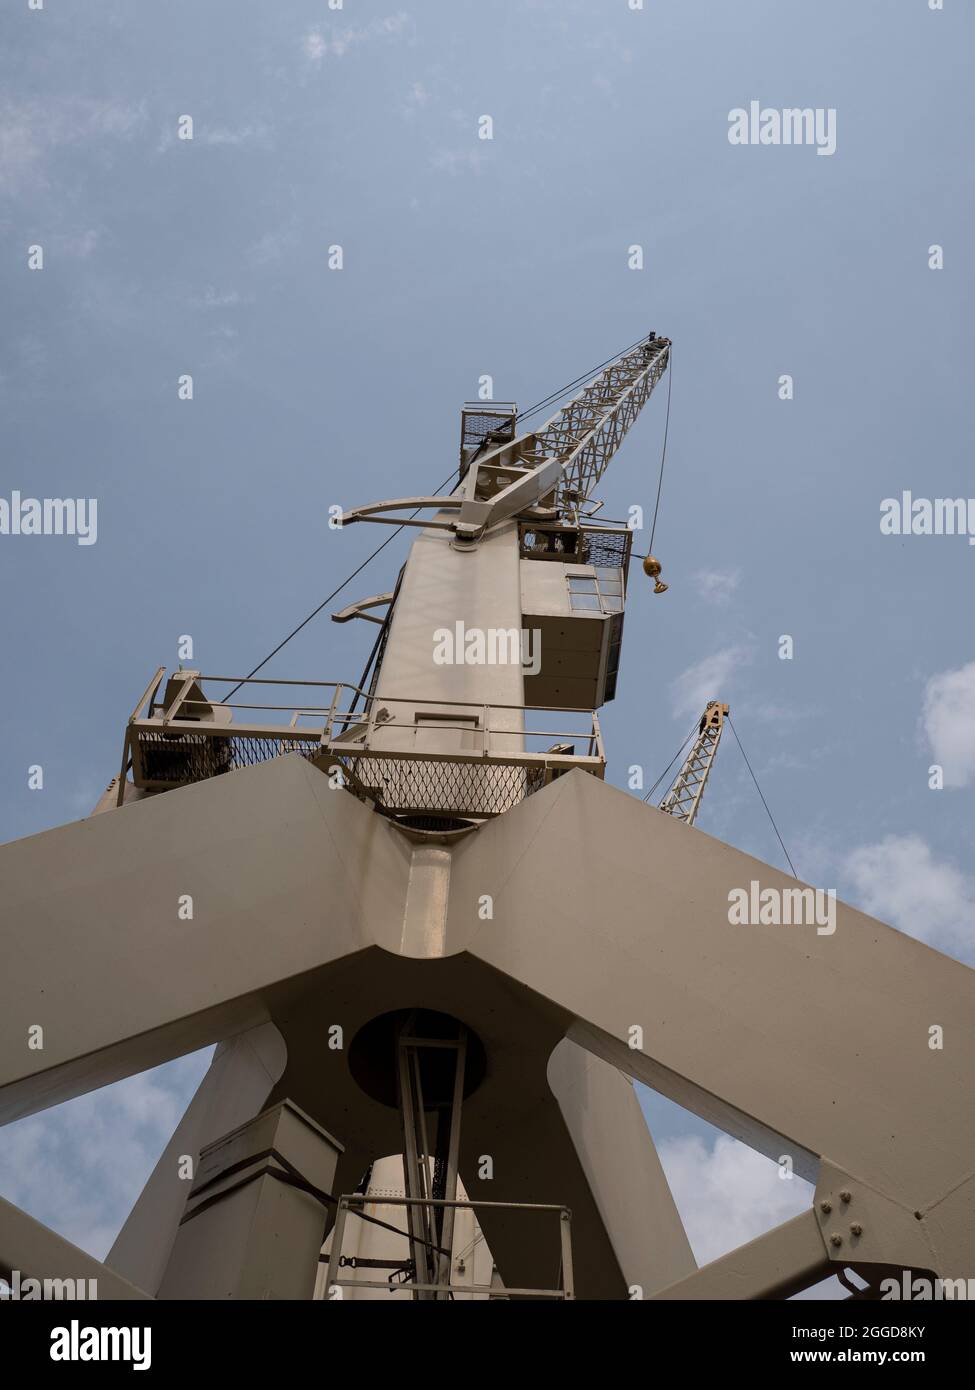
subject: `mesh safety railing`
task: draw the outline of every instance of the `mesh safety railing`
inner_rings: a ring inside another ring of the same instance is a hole
[[[130,770],[136,787],[155,792],[179,788],[292,754],[314,763],[361,799],[390,816],[422,815],[479,819],[501,815],[569,769],[580,768],[601,777],[606,767],[596,712],[559,710],[586,727],[567,730],[511,729],[512,710],[526,723],[537,713],[533,706],[480,706],[437,701],[443,730],[456,728],[470,738],[471,723],[449,724],[452,719],[477,722],[473,751],[429,751],[414,746],[417,733],[413,712],[424,706],[419,701],[375,696],[343,683],[259,680],[246,683],[257,686],[316,686],[334,696],[329,707],[233,704],[188,696],[188,688],[199,697],[204,683],[231,679],[178,672],[163,703],[155,702],[163,678],[160,670],[127,725],[118,803],[124,799],[124,782]],[[254,713],[292,717],[279,727],[251,722]],[[351,695],[365,703],[357,712],[341,708]],[[235,722],[233,711],[248,712],[248,723]],[[297,727],[300,719],[314,719],[316,727]]]

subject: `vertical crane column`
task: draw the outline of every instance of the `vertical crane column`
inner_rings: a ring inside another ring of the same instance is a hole
[[[539,429],[514,438],[515,415],[508,428],[487,435],[471,454],[462,449],[461,479],[451,499],[418,497],[352,509],[345,514],[345,523],[366,520],[396,524],[386,511],[440,507],[411,549],[392,614],[369,715],[368,749],[391,755],[382,770],[364,774],[383,779],[383,803],[444,815],[450,813],[450,779],[481,777],[486,788],[512,774],[485,764],[472,775],[470,755],[523,751],[525,673],[521,658],[523,616],[520,568],[519,518],[538,523],[566,520],[578,530],[581,510],[668,364],[670,341],[652,334],[611,362]],[[442,775],[408,762],[412,753],[442,762]],[[447,771],[452,753],[468,766]],[[483,453],[488,440],[499,441]],[[509,809],[511,799],[494,811]]]
[[[441,756],[448,761],[423,763],[426,785],[403,794],[418,811],[450,813],[451,779],[462,775],[484,780],[484,800],[490,803],[490,780],[510,776],[508,770],[449,764],[449,755],[523,751],[524,718],[520,708],[524,703],[524,672],[520,661],[521,605],[518,526],[511,521],[473,545],[460,546],[448,530],[424,530],[414,543],[405,568],[377,680],[372,709],[375,726],[369,741],[374,749]],[[417,764],[401,762],[402,776],[417,776]],[[513,649],[510,633],[518,635]]]

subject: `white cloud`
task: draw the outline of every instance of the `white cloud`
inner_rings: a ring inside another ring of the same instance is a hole
[[[778,703],[774,701],[763,701],[754,705],[749,703],[747,707],[747,713],[750,719],[756,722],[767,723],[789,721],[795,726],[800,718],[806,718],[810,711],[800,709],[794,704],[790,705]],[[772,765],[771,759],[766,762],[766,767]],[[793,767],[799,763],[792,763]]]
[[[726,571],[714,570],[701,570],[691,575],[699,594],[706,602],[721,606],[728,603],[738,586],[741,578],[740,570],[735,569]]]
[[[862,909],[904,932],[950,953],[971,955],[975,934],[975,882],[948,861],[936,859],[927,843],[917,834],[891,835],[878,842],[859,847],[847,855],[841,866],[850,894]]]
[[[253,146],[269,149],[273,145],[271,127],[262,121],[234,128],[222,126],[209,127],[200,121],[194,124],[192,141],[185,142],[192,145],[196,144],[212,147],[240,147]],[[174,123],[168,122],[162,130],[156,148],[158,153],[164,153],[184,142],[179,140]]]
[[[660,1141],[659,1155],[696,1259],[703,1265],[809,1209],[814,1189],[801,1178],[782,1179],[780,1165],[726,1135],[719,1135],[710,1149],[701,1137],[691,1136]]]
[[[192,301],[200,307],[209,308],[222,308],[235,306],[243,302],[242,297],[236,289],[220,293],[212,286],[208,286],[202,299]]]
[[[688,668],[673,681],[671,687],[673,711],[675,717],[690,714],[701,715],[709,699],[727,699],[729,682],[735,669],[751,660],[752,653],[750,648],[739,645],[723,649]]]
[[[312,63],[319,64],[324,58],[328,49],[328,45],[320,30],[312,30],[305,37],[302,44],[305,55]]]
[[[399,36],[405,32],[409,21],[408,15],[403,12],[376,20],[358,30],[350,28],[343,31],[332,40],[331,51],[337,56],[341,56],[352,47],[376,38]]]
[[[478,149],[456,151],[442,150],[433,155],[431,162],[432,167],[437,170],[455,176],[466,171],[479,172],[485,158],[483,152]]]
[[[302,49],[307,60],[314,66],[320,66],[328,55],[341,58],[352,48],[377,39],[398,37],[407,32],[410,21],[406,13],[400,12],[371,22],[359,28],[332,29],[326,33],[320,28],[311,29],[302,40]]]
[[[928,681],[925,689],[922,716],[922,724],[935,761],[943,767],[945,787],[963,787],[975,778],[975,660],[958,669],[937,674]]]
[[[253,265],[265,265],[279,260],[297,244],[297,225],[293,222],[285,226],[270,231],[249,247],[246,253]]]
[[[70,98],[19,103],[8,101],[0,108],[0,190],[10,195],[46,186],[48,181],[47,165],[52,153],[61,147],[110,138],[129,139],[138,131],[145,119],[144,105],[132,106],[109,101]]]
[[[232,146],[255,145],[269,146],[270,142],[270,128],[262,122],[233,129],[224,127],[204,128],[200,137],[204,144],[215,146]]]
[[[0,1156],[0,1190],[6,1198],[99,1259],[103,1259],[128,1212],[181,1117],[209,1062],[210,1049],[131,1078],[4,1127]]]
[[[55,246],[62,255],[79,259],[85,259],[93,253],[97,247],[100,240],[100,233],[95,229],[88,229],[79,233],[71,233],[58,235],[54,238]]]

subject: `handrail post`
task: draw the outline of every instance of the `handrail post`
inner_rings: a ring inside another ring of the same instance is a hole
[[[340,1266],[341,1249],[348,1208],[345,1196],[339,1198],[332,1233],[332,1242],[327,1271],[325,1294],[327,1300],[331,1298],[331,1291],[333,1287],[338,1289],[338,1299],[342,1298],[341,1286],[336,1283]]]
[[[363,747],[364,751],[368,751],[372,746],[372,736],[374,732],[376,720],[376,706],[377,702],[374,698],[370,703],[366,732],[363,743]]]
[[[570,1224],[571,1220],[571,1213],[568,1208],[563,1208],[560,1213],[560,1231],[562,1266],[562,1281],[565,1300],[574,1300],[574,1283],[572,1261]]]
[[[333,732],[334,718],[340,694],[344,687],[343,683],[336,682],[334,688],[333,697],[327,713],[321,741],[321,747],[333,740]]]

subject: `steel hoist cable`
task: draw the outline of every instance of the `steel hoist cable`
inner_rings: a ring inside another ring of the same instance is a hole
[[[799,877],[779,830],[744,749],[730,716],[726,716],[744,760],[769,819],[773,829],[794,877],[798,879]]]
[[[233,688],[224,699],[228,700],[241,688],[244,683],[255,675],[295,636],[310,622],[362,572],[407,526],[405,521],[394,528],[390,536],[373,550],[366,558],[261,661]],[[612,356],[513,418],[516,423],[535,413],[544,406],[554,402],[569,391],[636,347],[646,339],[642,338]],[[437,488],[433,495],[438,495],[443,487],[454,477],[456,470],[452,469],[450,473]],[[408,520],[414,519],[422,509],[417,508]],[[669,416],[669,396],[668,392],[668,420]]]

